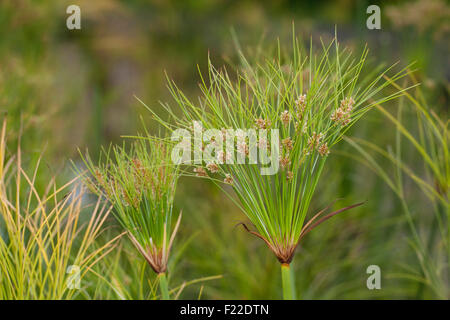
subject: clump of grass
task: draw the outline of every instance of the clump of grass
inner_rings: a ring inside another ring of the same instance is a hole
[[[202,162],[183,162],[187,164],[195,164],[194,173],[198,176],[207,178],[230,185],[238,199],[236,203],[246,215],[256,230],[252,230],[244,224],[246,230],[263,240],[281,263],[283,288],[283,294],[286,299],[296,298],[294,283],[289,266],[301,239],[316,226],[338,213],[362,204],[361,203],[327,214],[325,208],[306,222],[309,207],[325,164],[333,147],[338,143],[353,124],[375,105],[396,98],[403,91],[397,91],[387,96],[378,95],[388,84],[382,78],[393,66],[384,70],[380,67],[361,73],[369,51],[365,47],[360,57],[355,59],[347,48],[341,49],[336,39],[328,45],[322,44],[322,51],[317,54],[311,45],[309,54],[302,49],[298,40],[294,37],[292,50],[284,51],[278,43],[275,53],[251,62],[240,52],[242,66],[233,74],[229,74],[226,69],[218,70],[208,61],[208,70],[207,80],[202,74],[200,87],[202,94],[197,103],[190,101],[173,82],[169,80],[169,88],[182,114],[165,104],[165,108],[175,123],[164,120],[147,107],[158,121],[170,130],[185,129],[187,133],[200,128],[205,134],[204,139],[198,142],[195,137],[192,146],[194,153],[213,149],[212,156]],[[261,174],[262,165],[251,151],[254,144],[279,164],[280,170],[274,175]],[[222,141],[226,143],[225,131],[231,129],[236,133],[236,147],[223,149]],[[238,129],[258,129],[259,135],[242,135]],[[398,80],[407,73],[405,68],[392,75],[392,81]],[[246,162],[242,164],[230,163],[228,158],[243,157]],[[209,129],[216,129],[223,133],[211,137]],[[268,142],[278,141],[279,145]]]
[[[115,146],[102,152],[102,157],[96,166],[89,156],[84,157],[84,161],[90,173],[90,177],[85,176],[85,182],[94,193],[105,198],[113,205],[115,217],[127,232],[132,242],[146,260],[154,272],[158,274],[162,298],[169,299],[169,294],[166,274],[168,261],[171,248],[181,220],[181,212],[174,225],[172,214],[175,191],[180,172],[177,166],[170,162],[170,151],[163,140],[141,137],[132,143],[128,151],[124,146]]]
[[[109,208],[97,202],[94,208],[89,208],[90,216],[82,225],[82,204],[83,190],[76,187],[74,179],[62,186],[57,186],[54,179],[48,182],[44,193],[35,184],[39,166],[39,162],[31,175],[27,174],[21,160],[21,150],[19,146],[16,156],[7,158],[6,153],[6,118],[0,136],[0,299],[29,300],[44,299],[48,300],[59,299],[71,299],[83,294],[86,288],[82,286],[82,280],[98,261],[112,250],[117,237],[100,246],[96,245],[96,240],[101,233],[103,224],[109,213]],[[74,270],[80,274],[73,274]]]

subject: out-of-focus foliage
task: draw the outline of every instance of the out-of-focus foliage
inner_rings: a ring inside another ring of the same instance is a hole
[[[351,0],[296,1],[160,0],[80,0],[82,30],[67,30],[66,25],[66,8],[73,1],[2,0],[0,4],[0,113],[8,113],[8,153],[20,138],[23,152],[23,166],[34,161],[45,151],[42,169],[34,187],[42,189],[56,172],[60,180],[68,180],[72,177],[66,160],[72,158],[77,161],[76,147],[89,148],[94,157],[101,145],[120,140],[120,135],[134,135],[139,128],[139,117],[141,113],[152,133],[159,130],[133,94],[157,111],[159,100],[170,101],[164,70],[193,101],[199,92],[197,66],[206,71],[208,54],[215,65],[236,62],[234,32],[244,50],[254,50],[262,43],[273,43],[278,35],[282,41],[290,41],[293,21],[299,37],[319,43],[321,37],[326,41],[333,37],[336,25],[339,40],[349,47],[358,48],[367,41],[371,58],[378,62],[392,63],[398,60],[405,65],[416,59],[418,69],[415,73],[428,105],[445,124],[448,118],[450,70],[448,64],[448,1],[373,1]],[[345,154],[355,152],[350,145],[339,145],[342,156],[332,153],[317,196],[312,200],[311,207],[318,210],[341,196],[348,204],[368,199],[364,206],[325,224],[305,239],[305,245],[298,249],[295,268],[299,298],[437,298],[436,291],[417,283],[423,277],[416,251],[410,246],[411,232],[404,214],[402,202],[381,178]],[[175,211],[183,209],[184,219],[174,254],[171,288],[179,288],[184,282],[209,276],[224,275],[221,279],[192,284],[181,291],[180,298],[209,298],[280,298],[280,271],[275,259],[260,242],[233,226],[243,219],[243,215],[213,184],[192,178],[182,178],[179,183]],[[97,275],[87,274],[85,296],[99,298],[152,298],[150,281],[141,270],[142,261],[125,241],[119,250],[96,264]],[[369,112],[366,118],[352,129],[352,136],[367,140],[385,150],[395,145],[396,125],[389,125],[382,113]],[[421,239],[428,239],[433,229],[433,216],[427,209],[427,198],[421,190],[412,186],[414,182],[405,178],[404,197]],[[366,8],[370,3],[381,6],[382,30],[366,30]],[[382,290],[368,290],[366,268],[372,264],[379,265],[382,271]],[[404,105],[402,123],[408,128],[417,121],[415,110]],[[422,161],[404,154],[412,171],[424,174]],[[385,105],[388,112],[397,105]],[[433,240],[431,246],[440,246],[439,242]],[[388,160],[379,165],[393,165]],[[417,277],[404,277],[415,273]]]

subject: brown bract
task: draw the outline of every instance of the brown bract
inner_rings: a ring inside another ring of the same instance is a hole
[[[164,273],[167,269],[167,265],[170,252],[172,245],[180,223],[182,215],[181,211],[169,241],[167,242],[167,238],[166,225],[164,229],[163,244],[161,248],[152,243],[144,248],[138,241],[132,233],[128,232],[129,237],[133,243],[139,251],[144,257],[150,266],[157,274]]]

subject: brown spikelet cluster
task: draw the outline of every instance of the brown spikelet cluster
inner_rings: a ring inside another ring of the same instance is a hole
[[[268,129],[266,128],[270,127],[271,123],[269,120],[265,120],[261,118],[259,118],[255,120],[255,126],[259,129]]]
[[[335,122],[344,126],[351,122],[351,114],[355,101],[350,97],[351,98],[346,98],[341,101],[339,108],[333,111],[332,115],[331,116],[331,120]]]
[[[291,116],[288,110],[286,110],[282,112],[280,118],[282,122],[285,127],[288,126],[291,120]]]
[[[295,120],[294,127],[296,132],[300,132],[301,131],[306,134],[307,123],[307,119],[305,118],[306,100],[306,94],[303,94],[298,97],[295,101],[296,118]]]
[[[306,106],[306,94],[303,94],[298,97],[296,101],[295,99],[295,104],[297,112],[297,116],[298,120],[302,120],[303,116]]]
[[[224,179],[224,183],[230,184],[231,186],[233,183],[233,179],[230,174],[226,174]]]
[[[284,139],[283,138],[282,143],[283,147],[288,151],[292,150],[293,146],[293,142],[291,138],[289,137],[288,137]]]
[[[216,153],[216,158],[218,162],[218,163],[223,164],[226,162],[226,156],[224,151],[220,150]]]
[[[108,200],[113,202],[120,199],[125,206],[131,206],[138,209],[143,196],[153,199],[161,199],[166,189],[173,181],[174,178],[172,170],[167,170],[164,163],[161,163],[160,166],[151,170],[143,165],[140,159],[134,158],[129,160],[122,173],[127,177],[126,182],[130,184],[128,186],[122,183],[118,183],[114,175],[107,174],[104,170],[100,170],[98,167],[93,170],[95,180],[92,184],[93,188],[99,190],[102,194],[106,196]],[[163,146],[159,146],[160,150],[164,153],[165,151]]]
[[[98,168],[96,168],[95,171],[95,177],[100,185],[104,186],[105,184],[105,180],[104,182],[103,176]]]
[[[269,144],[267,140],[268,139],[266,139],[262,137],[260,137],[258,141],[258,146],[260,149],[267,150],[269,149]]]
[[[283,170],[284,170],[290,166],[291,162],[291,160],[290,160],[288,155],[286,155],[280,158],[280,165],[282,169]]]
[[[193,172],[196,173],[196,176],[201,177],[206,177],[208,176],[207,173],[203,167],[198,167],[193,169]]]
[[[293,178],[294,177],[294,173],[292,171],[288,171],[286,175],[286,177],[287,181],[291,181]]]
[[[329,155],[330,152],[328,146],[326,142],[322,144],[318,147],[318,151],[321,156],[325,156]]]
[[[309,150],[313,150],[320,145],[320,143],[323,137],[323,133],[316,134],[318,133],[314,132],[313,133],[310,137],[309,137],[307,142]]]
[[[89,184],[90,189],[99,196],[104,196],[113,207],[115,216],[123,227],[127,230],[130,237],[136,246],[146,259],[155,272],[160,273],[166,270],[168,256],[171,244],[179,222],[179,218],[174,229],[167,222],[171,217],[174,195],[179,174],[178,167],[172,163],[167,141],[149,137],[148,139],[139,139],[128,146],[114,146],[112,150],[105,151],[106,160],[95,166],[88,156],[85,162],[91,174],[85,181]]]
[[[217,164],[213,162],[206,164],[206,169],[212,173],[217,173],[219,170],[219,168]]]

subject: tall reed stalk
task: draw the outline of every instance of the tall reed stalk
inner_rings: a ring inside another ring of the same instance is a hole
[[[107,199],[114,207],[113,213],[128,235],[134,245],[146,260],[158,277],[162,299],[170,299],[167,276],[167,267],[169,256],[181,219],[181,212],[174,224],[172,214],[174,197],[177,183],[180,173],[178,167],[170,162],[170,151],[163,140],[150,137],[140,137],[130,145],[129,150],[124,146],[115,146],[102,152],[102,156],[97,166],[93,163],[89,155],[83,158],[90,175],[86,175],[84,180],[89,188],[96,194]]]

